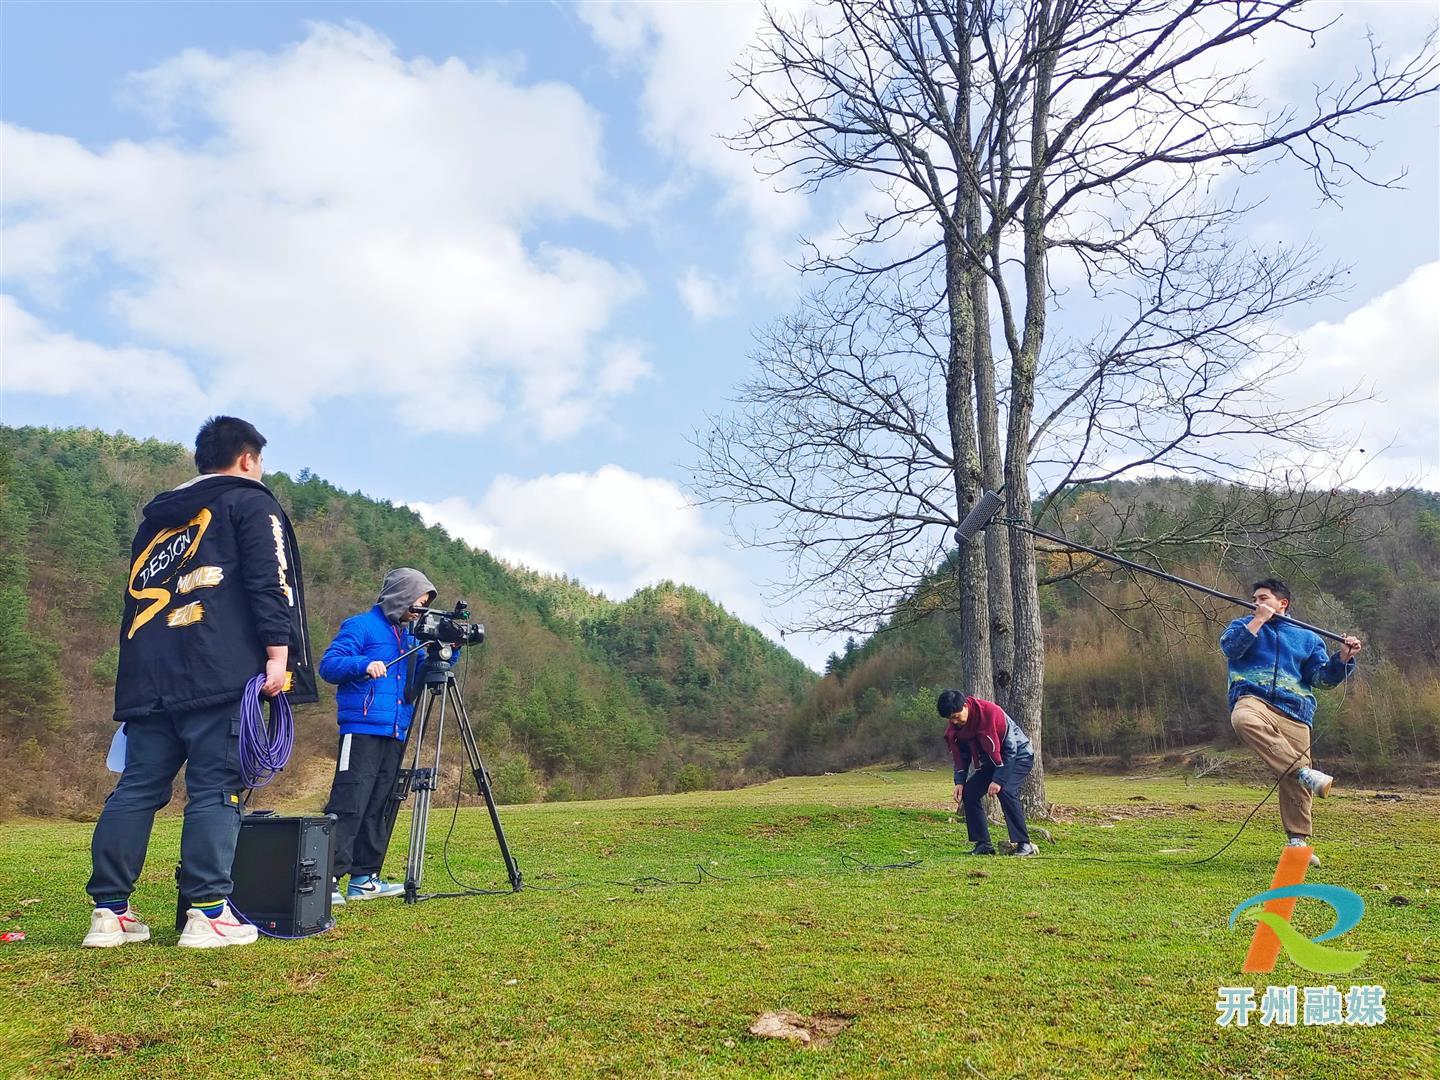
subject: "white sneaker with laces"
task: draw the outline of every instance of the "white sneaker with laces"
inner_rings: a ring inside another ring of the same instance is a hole
[[[1326,797],[1334,781],[1333,777],[1316,769],[1306,767],[1301,769],[1295,778],[1304,787],[1318,797]]]
[[[398,896],[404,893],[404,885],[397,883],[384,881],[376,875],[366,875],[358,877],[351,876],[346,892],[346,901],[357,901],[394,896]]]
[[[107,908],[98,908],[93,909],[90,929],[82,943],[82,947],[114,947],[125,944],[144,942],[150,938],[150,927],[139,920],[132,908],[118,914]]]
[[[213,948],[253,944],[258,938],[258,932],[255,926],[243,920],[226,899],[220,916],[211,920],[198,908],[189,908],[186,914],[187,921],[178,942],[181,947],[200,948]]]

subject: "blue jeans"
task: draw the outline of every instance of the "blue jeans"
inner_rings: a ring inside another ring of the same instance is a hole
[[[241,780],[238,759],[239,701],[174,715],[158,715],[128,721],[125,769],[100,814],[92,839],[92,875],[86,890],[96,902],[129,898],[143,868],[155,814],[170,801],[174,778],[184,764],[187,796],[181,838],[181,894],[201,901],[228,898],[233,888],[231,873],[242,813]]]
[[[1008,778],[1002,785],[998,797],[1011,841],[1017,844],[1029,843],[1029,838],[1023,808],[1019,799],[1019,789],[1034,766],[1033,753],[1014,758]],[[974,770],[963,783],[962,796],[969,840],[973,843],[987,845],[991,843],[988,824],[981,801],[994,777],[995,769],[994,763],[986,762]]]

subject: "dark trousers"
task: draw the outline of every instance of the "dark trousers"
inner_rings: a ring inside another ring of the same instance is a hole
[[[184,764],[187,796],[181,838],[181,893],[198,901],[224,899],[233,891],[231,872],[241,819],[241,778],[238,761],[239,701],[174,715],[159,715],[126,722],[126,765],[98,820],[92,839],[92,875],[86,890],[96,902],[124,899],[132,894],[143,867],[156,812],[169,802],[175,777]]]
[[[386,736],[350,734],[340,736],[337,758],[337,768],[325,812],[336,816],[334,851],[334,875],[338,878],[348,873],[357,876],[380,873],[389,839],[385,810],[401,763],[405,743],[401,740]]]
[[[1020,788],[1033,767],[1034,759],[1032,754],[1015,758],[1007,780],[1002,785],[998,796],[1011,841],[1017,844],[1029,843],[1029,835],[1019,795]],[[995,766],[987,761],[970,774],[963,784],[962,797],[969,840],[973,843],[990,845],[989,828],[982,803],[982,799],[994,777]]]

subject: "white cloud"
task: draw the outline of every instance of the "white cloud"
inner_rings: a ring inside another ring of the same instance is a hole
[[[706,274],[697,267],[690,266],[677,284],[677,290],[686,308],[697,322],[705,322],[726,314],[730,309],[730,290],[714,277]]]
[[[1364,490],[1416,486],[1440,492],[1440,312],[1434,300],[1440,293],[1440,261],[1414,268],[1401,282],[1334,321],[1319,320],[1306,327],[1251,333],[1251,357],[1236,374],[1236,382],[1251,388],[1228,403],[1232,416],[1243,410],[1262,416],[1280,413],[1313,413],[1304,430],[1331,444],[1318,451],[1260,435],[1234,434],[1209,446],[1227,462],[1240,464],[1232,479],[1262,483],[1288,472],[1290,482],[1321,488],[1343,486]],[[1083,440],[1091,446],[1095,472],[1123,468],[1134,456],[1096,438],[1082,416],[1053,426],[1048,437],[1061,460]],[[1158,429],[1152,417],[1146,433],[1151,440],[1177,434],[1170,410],[1160,410]],[[1163,462],[1126,471],[1130,478],[1172,475],[1171,465]],[[1052,464],[1044,475],[1051,483],[1059,478]],[[1204,453],[1205,444],[1191,443],[1192,452]]]
[[[1365,488],[1413,484],[1440,491],[1440,311],[1435,302],[1440,293],[1440,261],[1415,268],[1403,282],[1369,301],[1337,323],[1320,321],[1297,335],[1305,359],[1302,367],[1283,381],[1280,392],[1295,401],[1317,401],[1360,386],[1373,392],[1373,400],[1351,405],[1334,414],[1334,423],[1357,439],[1366,452],[1364,468],[1353,482]],[[1362,464],[1358,457],[1342,464],[1332,463],[1331,468],[1340,475]]]
[[[0,388],[3,392],[82,397],[123,407],[126,415],[166,413],[181,410],[197,414],[207,411],[207,399],[182,359],[163,351],[127,346],[113,348],[96,345],[46,327],[8,295],[0,294]]]
[[[787,262],[807,212],[804,196],[776,191],[772,182],[757,173],[754,159],[727,146],[722,137],[739,133],[754,103],[736,93],[732,70],[759,30],[765,14],[760,3],[742,2],[699,4],[642,4],[609,2],[582,4],[575,11],[615,62],[639,69],[644,81],[640,103],[647,140],[677,163],[708,177],[723,186],[723,211],[742,215],[745,259],[752,274],[774,283],[790,283],[793,277]]]
[[[225,399],[256,385],[282,388],[280,408],[299,416],[329,397],[383,398],[414,414],[444,384],[448,403],[483,424],[515,406],[545,436],[560,437],[593,418],[647,372],[636,345],[611,338],[611,318],[643,288],[635,273],[580,250],[533,238],[535,228],[576,219],[615,222],[602,155],[602,119],[571,87],[552,83],[523,84],[499,68],[401,57],[390,42],[364,27],[317,25],[300,44],[275,53],[212,54],[191,49],[134,78],[132,92],[168,135],[92,149],[68,137],[4,126],[5,274],[18,289],[43,302],[62,295],[68,284],[104,270],[108,307],[128,336],[176,357],[206,394]]]
[[[1338,82],[1342,86],[1353,70],[1369,68],[1367,35],[1372,35],[1380,49],[1394,58],[1414,51],[1436,25],[1436,5],[1395,0],[1380,3],[1374,0],[1332,0],[1304,12],[1296,22],[1312,27],[1336,22],[1330,30],[1313,36],[1295,30],[1239,40],[1235,45],[1245,65],[1256,65],[1252,84],[1263,96],[1283,100],[1307,95],[1316,87]]]
[[[716,571],[715,557],[724,540],[705,523],[700,510],[669,480],[644,476],[615,465],[606,465],[593,472],[548,474],[528,479],[498,476],[476,502],[457,496],[434,503],[411,504],[428,523],[439,523],[464,540],[501,558],[547,572],[575,574],[614,595],[628,595],[634,588],[670,577],[707,588],[697,571]],[[592,579],[586,571],[599,571],[606,580]]]
[[[440,524],[451,534],[499,558],[540,571],[574,576],[613,599],[623,599],[639,588],[667,579],[697,587],[745,620],[778,639],[774,624],[777,614],[765,603],[761,587],[743,567],[742,558],[673,481],[639,474],[612,464],[591,472],[549,474],[528,479],[498,476],[478,500],[456,497],[409,504],[429,524]],[[825,655],[836,647],[830,638],[791,635],[783,644],[815,667],[823,665]]]

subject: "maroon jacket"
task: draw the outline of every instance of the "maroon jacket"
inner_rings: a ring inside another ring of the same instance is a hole
[[[954,764],[955,783],[962,783],[972,761],[979,766],[988,759],[998,770],[997,775],[1008,772],[1007,752],[1012,759],[1018,753],[1021,757],[1030,747],[1029,740],[1001,707],[990,701],[969,696],[964,703],[968,710],[965,725],[947,724],[944,736]]]

